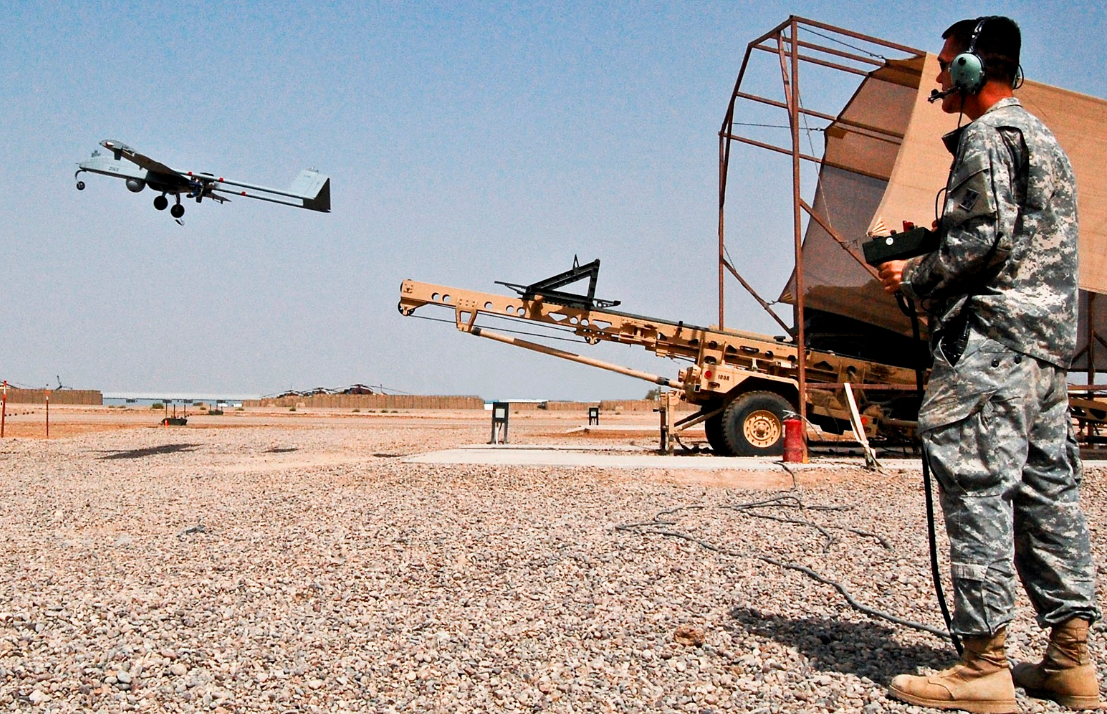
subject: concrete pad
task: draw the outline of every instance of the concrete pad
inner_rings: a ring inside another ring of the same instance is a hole
[[[658,434],[659,430],[657,425],[608,425],[600,426],[594,425],[580,426],[566,430],[566,434],[614,434],[647,433]],[[690,433],[704,433],[702,428],[694,427],[680,434]]]
[[[793,463],[785,464],[777,457],[720,457],[708,454],[676,455],[664,455],[636,447],[505,445],[494,446],[483,444],[411,456],[403,460],[407,463],[518,466],[551,466],[623,469],[653,469],[717,471],[782,471],[786,465],[789,470],[800,471],[841,468],[864,469],[864,459],[857,457],[838,457],[823,460],[817,459],[805,464]],[[888,459],[881,462],[884,469],[909,470],[920,468],[917,460]]]

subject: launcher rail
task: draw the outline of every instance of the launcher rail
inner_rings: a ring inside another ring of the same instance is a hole
[[[840,384],[851,383],[870,437],[905,435],[916,400],[914,371],[809,348],[803,351],[810,392],[804,410],[798,409],[798,348],[790,339],[638,315],[605,307],[612,301],[593,301],[594,283],[586,300],[552,300],[524,289],[517,297],[409,280],[401,284],[399,312],[408,317],[427,305],[453,312],[453,322],[459,331],[641,379],[676,390],[679,400],[699,406],[699,412],[676,427],[676,431],[704,421],[709,440],[719,453],[747,455],[779,452],[783,430],[780,422],[785,411],[798,411],[824,428],[839,432],[849,428],[847,398]],[[590,345],[606,342],[639,347],[660,356],[688,363],[673,378],[649,373],[504,334],[478,322],[494,317],[566,330]],[[754,416],[733,424],[743,409],[732,407],[737,401],[756,402],[764,408],[752,409]],[[729,432],[734,432],[730,447],[726,443]],[[748,398],[750,394],[766,395],[759,399]]]

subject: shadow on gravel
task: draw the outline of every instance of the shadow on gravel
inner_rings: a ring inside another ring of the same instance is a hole
[[[886,684],[894,675],[902,673],[914,673],[921,667],[940,669],[950,665],[958,658],[952,646],[934,647],[923,645],[902,645],[893,638],[894,629],[871,621],[850,622],[814,617],[794,619],[764,613],[748,608],[735,608],[730,614],[734,620],[734,627],[796,649],[801,654],[808,658],[813,667],[822,671],[833,671],[865,677],[877,683]]]
[[[289,453],[297,451],[299,447],[271,447],[273,448],[266,449],[264,453]]]
[[[180,452],[187,452],[195,450],[196,445],[192,444],[167,444],[159,446],[116,452],[101,457],[101,460],[128,459],[133,459],[144,458],[150,456],[175,453]]]

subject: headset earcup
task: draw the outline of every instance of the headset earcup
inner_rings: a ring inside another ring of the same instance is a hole
[[[984,63],[979,56],[971,52],[963,52],[954,58],[949,67],[949,73],[953,86],[962,91],[969,94],[977,94],[986,82]]]

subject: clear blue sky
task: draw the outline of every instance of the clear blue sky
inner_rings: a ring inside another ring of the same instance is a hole
[[[745,46],[793,13],[936,52],[945,26],[969,14],[1010,14],[1024,28],[1024,67],[1031,78],[1100,97],[1107,96],[1107,15],[1099,2],[933,2],[924,13],[906,2],[498,3],[231,3],[9,2],[0,31],[0,377],[28,387],[56,384],[114,391],[275,393],[286,389],[371,383],[410,392],[577,399],[639,397],[650,384],[459,334],[449,325],[399,317],[395,307],[403,278],[498,292],[495,280],[528,283],[568,268],[574,256],[603,260],[598,293],[632,312],[705,324],[716,321],[717,135]],[[89,176],[85,192],[74,190],[75,167],[105,138],[119,139],[173,167],[281,187],[309,165],[332,176],[333,213],[327,215],[249,201],[189,207],[184,228],[151,207],[152,193],[130,194],[121,181]],[[781,256],[742,266],[769,298],[776,296],[787,273],[790,215],[755,219],[766,244],[779,239]],[[678,365],[627,347],[583,348],[591,355],[674,377]],[[754,307],[728,306],[728,326],[779,333]],[[788,164],[766,160],[764,181],[788,181]]]

